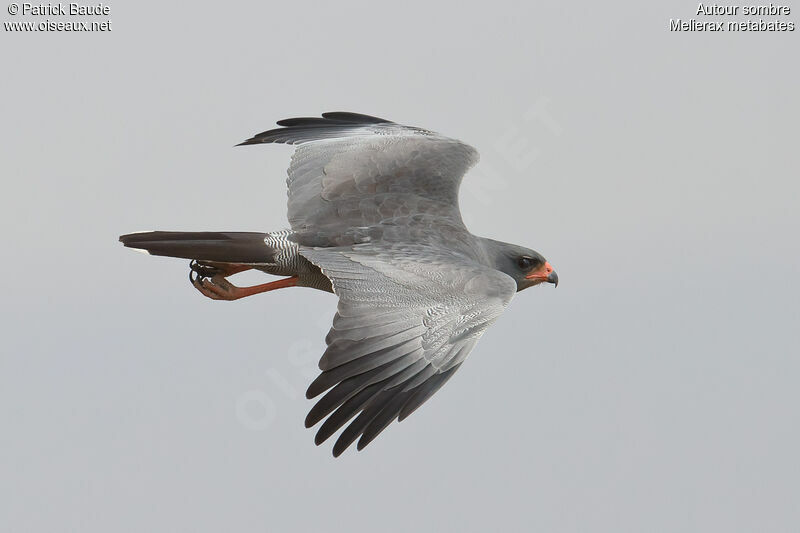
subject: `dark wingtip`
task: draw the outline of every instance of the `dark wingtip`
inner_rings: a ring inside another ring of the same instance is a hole
[[[316,117],[297,117],[293,118],[289,118],[279,120],[275,123],[280,126],[288,127],[301,125],[309,123],[313,123],[323,121],[324,119]]]
[[[310,384],[306,391],[306,398],[310,400],[318,396],[330,388],[333,385],[324,381],[326,376],[323,372]]]
[[[307,415],[304,421],[305,428],[310,428],[316,424],[319,420],[312,416],[313,411],[310,411]],[[316,442],[316,437],[315,440]]]
[[[260,133],[234,146],[240,146],[267,143],[282,143],[291,144],[324,138],[332,132],[343,131],[361,126],[392,123],[391,121],[378,117],[357,113],[337,111],[323,113],[321,117],[298,117],[284,119],[277,121],[278,128]]]
[[[344,452],[347,447],[348,446],[338,446],[337,448],[338,442],[337,440],[337,445],[334,445],[333,449],[332,450],[333,457],[337,458]]]
[[[343,120],[327,117],[326,118],[323,113],[323,117],[302,117],[282,119],[276,122],[277,125],[286,127],[307,126],[329,126],[333,123],[344,124],[349,124],[350,121]]]
[[[328,112],[322,113],[322,118],[356,124],[371,123],[375,124],[382,123],[389,123],[392,121],[378,117],[364,114],[349,112],[335,111],[337,112]]]

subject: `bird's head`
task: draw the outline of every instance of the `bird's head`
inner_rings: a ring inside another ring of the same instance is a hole
[[[558,277],[554,269],[546,259],[536,251],[519,246],[495,241],[488,240],[490,245],[486,247],[490,257],[494,260],[496,268],[510,276],[517,282],[517,292],[545,282],[558,286]]]

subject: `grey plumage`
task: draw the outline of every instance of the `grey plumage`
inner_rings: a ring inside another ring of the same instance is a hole
[[[357,113],[333,112],[320,116],[279,120],[279,127],[253,136],[240,144],[284,143],[296,146],[288,171],[288,219],[292,229],[263,236],[256,248],[270,263],[258,266],[267,272],[299,277],[299,284],[334,292],[340,300],[319,366],[322,372],[307,388],[308,399],[323,395],[306,416],[307,428],[322,422],[314,439],[318,445],[344,427],[332,449],[336,457],[358,439],[358,450],[367,445],[394,420],[407,418],[451,378],[488,327],[500,316],[516,292],[545,281],[557,283],[557,277],[543,257],[533,250],[472,235],[463,224],[458,205],[458,192],[463,175],[479,160],[473,147],[427,130]],[[142,247],[143,238],[126,237],[125,246]],[[171,253],[186,253],[185,248],[169,243]],[[166,247],[148,242],[152,251]]]
[[[454,373],[480,335],[500,314],[518,288],[512,279],[486,265],[484,244],[465,229],[458,208],[458,190],[462,176],[478,159],[477,152],[467,145],[422,129],[398,125],[381,119],[359,120],[357,116],[326,114],[322,118],[281,121],[285,127],[251,137],[245,144],[278,142],[298,145],[289,169],[289,219],[302,255],[318,266],[331,281],[340,303],[319,367],[324,371],[308,388],[309,399],[329,390],[310,411],[305,424],[310,427],[330,416],[318,431],[316,442],[322,442],[355,416],[334,447],[335,456],[361,436],[359,449],[371,441],[402,412],[405,417],[427,400]]]

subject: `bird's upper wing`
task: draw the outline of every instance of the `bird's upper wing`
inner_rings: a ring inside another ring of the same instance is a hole
[[[298,243],[310,246],[339,246],[378,240],[396,241],[408,239],[409,227],[437,225],[443,231],[465,231],[458,207],[458,190],[463,174],[478,161],[477,151],[464,143],[418,128],[401,125],[374,117],[351,113],[323,113],[322,118],[297,118],[278,121],[282,127],[256,135],[241,144],[280,143],[298,145],[288,170],[288,218]]]
[[[330,389],[309,412],[305,424],[309,428],[328,416],[314,439],[320,444],[358,415],[341,434],[332,451],[336,457],[359,437],[358,449],[363,448],[395,419],[404,419],[442,386],[461,364],[484,331],[502,312],[515,293],[516,285],[510,276],[478,264],[452,252],[419,244],[383,243],[381,247],[371,244],[334,248],[301,248],[301,254],[320,267],[331,280],[340,303],[326,342],[328,346],[320,361],[321,373],[308,389],[307,396],[312,398]]]

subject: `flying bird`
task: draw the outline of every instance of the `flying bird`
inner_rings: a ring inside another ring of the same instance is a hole
[[[288,229],[274,232],[187,232],[153,231],[120,236],[125,246],[157,255],[190,259],[190,281],[199,292],[214,300],[233,300],[286,287],[307,287],[335,293],[339,302],[319,365],[321,372],[306,391],[309,400],[325,393],[308,413],[304,424],[309,428],[321,422],[314,441],[319,445],[344,427],[332,449],[336,457],[358,439],[358,451],[368,444],[395,419],[402,421],[440,389],[455,373],[487,328],[501,315],[515,293],[544,282],[558,285],[557,273],[540,253],[524,247],[472,235],[463,224],[458,203],[458,190],[464,174],[479,160],[473,147],[431,131],[357,113],[329,112],[319,117],[286,119],[276,123],[281,127],[258,134],[240,144],[284,143],[296,146],[288,171]],[[251,268],[284,278],[251,287],[236,287],[226,278]]]

